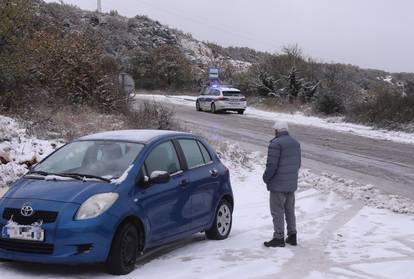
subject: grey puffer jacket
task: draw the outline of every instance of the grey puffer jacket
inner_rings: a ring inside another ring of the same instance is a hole
[[[278,137],[274,138],[269,145],[266,169],[263,175],[263,180],[266,184],[269,191],[274,192],[293,192],[297,190],[298,182],[298,173],[301,166],[301,148],[299,142],[290,136],[288,132],[281,132]]]

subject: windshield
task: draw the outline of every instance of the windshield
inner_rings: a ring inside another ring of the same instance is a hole
[[[223,92],[223,96],[228,97],[234,96],[237,97],[242,97],[242,96],[241,92],[237,91],[223,91],[222,94]]]
[[[70,143],[58,150],[33,168],[32,172],[56,174],[80,174],[93,177],[101,177],[108,179],[119,178],[135,160],[139,153],[143,148],[142,144],[124,142],[104,141],[80,141]]]

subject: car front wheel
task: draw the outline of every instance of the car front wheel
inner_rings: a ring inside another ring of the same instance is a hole
[[[199,101],[197,101],[196,104],[196,109],[197,111],[201,111],[201,109]]]
[[[218,240],[222,240],[227,238],[229,235],[231,231],[232,223],[232,207],[229,202],[225,201],[227,200],[222,200],[219,205],[216,214],[212,227],[208,230],[206,231],[206,235],[208,239]]]
[[[129,273],[134,270],[135,264],[138,256],[139,242],[139,235],[137,230],[135,226],[131,223],[127,223],[118,229],[118,230],[113,240],[111,248],[110,253],[106,262],[106,266],[109,273],[115,275],[124,275]]]

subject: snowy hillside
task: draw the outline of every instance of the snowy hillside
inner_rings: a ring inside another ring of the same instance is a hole
[[[246,71],[252,64],[246,61],[238,60],[228,57],[221,55],[215,57],[211,48],[210,48],[204,43],[188,37],[182,37],[180,40],[180,44],[183,49],[189,60],[205,69],[207,67],[213,65],[218,65],[223,62],[227,62],[231,64],[237,71]]]

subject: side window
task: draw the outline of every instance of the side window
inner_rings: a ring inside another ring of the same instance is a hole
[[[198,141],[198,144],[201,150],[204,160],[205,163],[208,163],[212,161],[211,155],[210,154],[206,148],[202,143]]]
[[[159,145],[150,153],[145,162],[146,172],[149,176],[154,171],[165,171],[171,174],[175,173],[181,170],[179,160],[174,146],[172,142],[168,141]]]
[[[184,154],[189,168],[193,168],[199,166],[204,165],[204,161],[203,156],[197,143],[195,140],[190,140],[184,139],[186,140],[179,140],[182,149]]]

